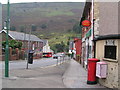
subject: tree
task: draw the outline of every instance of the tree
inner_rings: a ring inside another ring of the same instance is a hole
[[[71,33],[73,31],[70,29],[68,29],[67,32]]]
[[[69,45],[66,45],[65,47],[65,51],[68,52],[69,50]]]
[[[13,49],[17,48],[21,49],[22,45],[22,42],[14,40],[9,40],[8,43],[9,43],[9,47],[11,47]],[[2,47],[5,48],[6,46],[6,41],[2,41]]]
[[[23,25],[21,26],[20,27],[20,32],[25,32],[25,26]]]
[[[73,27],[73,32],[77,33],[81,33],[82,29],[80,25],[78,24],[80,23],[76,23]]]
[[[65,45],[63,41],[61,43],[57,44],[56,44],[51,48],[55,51],[60,52],[64,52],[65,50],[66,45]]]
[[[47,25],[46,24],[42,24],[40,27],[43,29],[46,29],[47,27]]]
[[[32,31],[36,31],[37,30],[37,26],[36,25],[32,25],[31,29]]]
[[[10,29],[12,31],[16,31],[16,27],[15,26],[11,26]]]

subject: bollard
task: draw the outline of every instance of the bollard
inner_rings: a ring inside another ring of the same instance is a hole
[[[61,63],[61,55],[60,57],[60,65]]]
[[[57,60],[56,65],[58,65],[58,57]]]

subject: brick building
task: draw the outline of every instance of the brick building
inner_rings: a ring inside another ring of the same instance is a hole
[[[22,50],[24,50],[27,54],[28,49],[33,50],[34,50],[35,53],[33,53],[37,56],[36,57],[40,56],[38,57],[42,57],[43,43],[43,41],[36,36],[35,35],[31,35],[19,32],[13,31],[9,31],[9,40],[13,40],[11,39],[15,40],[23,42],[22,43]],[[2,41],[5,41],[6,39],[6,30],[2,30],[0,33],[2,37]]]

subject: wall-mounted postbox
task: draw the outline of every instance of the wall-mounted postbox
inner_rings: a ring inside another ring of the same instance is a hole
[[[107,63],[105,62],[97,62],[96,69],[96,76],[100,78],[106,78],[107,74]]]

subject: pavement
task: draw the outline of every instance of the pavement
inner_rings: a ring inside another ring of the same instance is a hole
[[[87,71],[83,68],[81,64],[80,64],[74,60],[72,60],[71,59],[70,64],[63,76],[63,81],[66,87],[69,88],[103,88],[101,89],[105,88],[107,88],[100,85],[101,84],[97,84],[91,85],[87,84]]]
[[[82,65],[77,62],[73,60],[65,60],[67,61],[63,63],[63,64],[51,66],[50,68],[50,66],[45,68],[39,68],[39,67],[27,69],[21,69],[15,70],[17,69],[11,70],[10,71],[10,77],[8,78],[4,78],[3,76],[2,80],[2,84],[3,88],[107,88],[100,85],[101,84],[89,85],[87,83],[87,72],[82,66]]]

